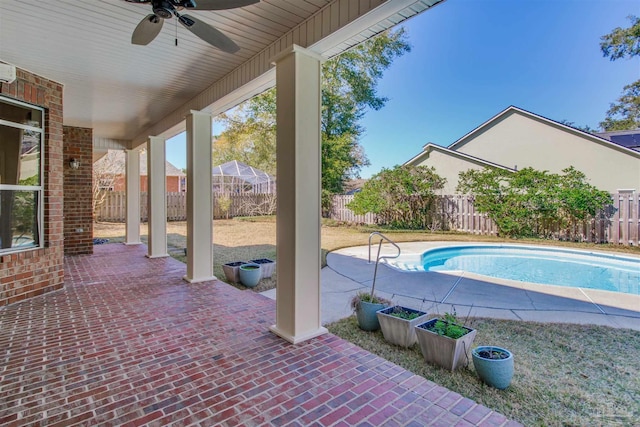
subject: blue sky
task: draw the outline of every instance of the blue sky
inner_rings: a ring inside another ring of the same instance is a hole
[[[603,120],[610,103],[620,97],[624,86],[640,78],[640,59],[610,61],[602,56],[599,45],[600,37],[616,27],[629,27],[628,15],[640,15],[640,0],[448,0],[443,3],[404,23],[412,51],[395,60],[379,84],[379,94],[390,99],[382,110],[368,112],[362,123],[366,131],[360,141],[372,165],[361,170],[361,176],[367,178],[384,168],[401,164],[418,154],[426,143],[431,142],[446,146],[509,106],[513,105],[555,120],[565,120],[594,128]],[[179,168],[185,167],[184,135],[180,135],[167,142],[167,159]]]

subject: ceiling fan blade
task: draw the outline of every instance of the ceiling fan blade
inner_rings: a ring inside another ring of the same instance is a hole
[[[132,35],[131,42],[136,45],[147,45],[156,38],[162,28],[164,20],[154,14],[149,14],[136,27]]]
[[[235,42],[218,30],[208,24],[189,15],[180,15],[178,18],[179,22],[198,37],[212,45],[228,53],[235,53],[240,49]]]
[[[244,7],[253,4],[257,3],[261,0],[195,0],[196,7],[190,9],[197,10],[218,10],[231,9],[235,8]]]

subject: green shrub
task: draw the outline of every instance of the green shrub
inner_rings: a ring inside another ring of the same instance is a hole
[[[469,170],[460,173],[457,191],[473,195],[474,206],[477,211],[488,215],[497,225],[500,235],[508,237],[549,237],[554,229],[563,229],[570,235],[572,227],[601,211],[612,201],[608,192],[599,190],[586,182],[586,175],[570,166],[558,174],[527,168],[514,172],[502,169]]]
[[[423,229],[431,226],[435,209],[436,191],[442,189],[446,180],[435,173],[435,169],[422,166],[414,166],[404,165],[388,169],[384,168],[381,172],[373,176],[364,186],[361,192],[356,194],[353,201],[346,206],[360,216],[369,212],[376,214],[379,224],[402,229]]]

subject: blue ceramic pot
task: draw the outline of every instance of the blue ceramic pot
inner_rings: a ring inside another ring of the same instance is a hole
[[[362,330],[369,331],[374,331],[380,329],[380,324],[376,313],[379,310],[383,309],[388,306],[384,304],[365,302],[361,301],[358,308],[356,310],[356,315],[358,322],[359,326]]]
[[[253,263],[247,263],[239,266],[239,275],[240,281],[243,285],[248,287],[253,288],[257,286],[261,278],[261,268],[259,264]]]
[[[482,381],[488,385],[500,389],[506,389],[509,385],[513,376],[514,370],[514,359],[511,352],[503,348],[492,346],[481,346],[472,350],[472,356],[475,369]],[[486,353],[503,353],[507,358],[486,358]]]

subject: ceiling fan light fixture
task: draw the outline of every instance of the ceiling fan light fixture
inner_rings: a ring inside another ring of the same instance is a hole
[[[175,9],[173,5],[168,1],[160,0],[162,1],[154,1],[152,4],[152,9],[155,15],[161,18],[165,19],[169,19],[174,15]]]
[[[131,3],[150,3],[153,13],[145,17],[137,26],[132,35],[131,42],[135,45],[147,45],[156,38],[162,27],[164,20],[174,17],[189,31],[201,39],[224,52],[232,54],[241,49],[236,43],[223,33],[208,23],[190,15],[183,15],[178,12],[184,9],[201,10],[222,10],[242,7],[261,2],[258,0],[124,0]]]

